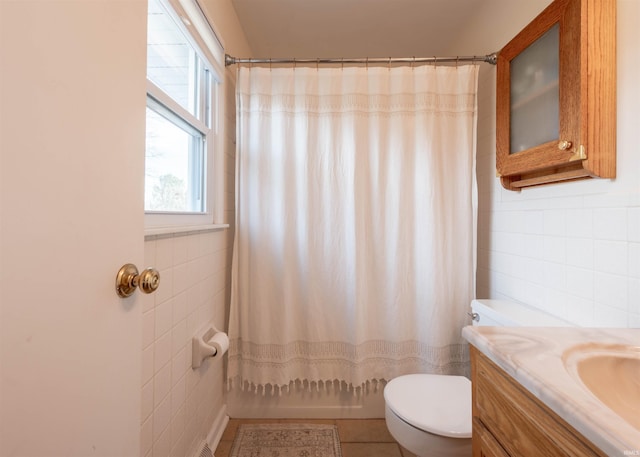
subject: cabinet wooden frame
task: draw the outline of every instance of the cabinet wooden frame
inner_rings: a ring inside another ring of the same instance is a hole
[[[554,182],[594,177],[615,178],[616,174],[616,0],[555,0],[499,52],[497,63],[496,146],[496,161],[497,173],[504,187],[511,190]],[[555,25],[559,23],[559,140],[545,143],[523,151],[511,154],[510,136],[511,132],[511,61]],[[571,142],[571,147],[565,150],[558,149],[561,141]]]

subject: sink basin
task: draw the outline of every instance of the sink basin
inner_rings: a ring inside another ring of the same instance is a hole
[[[566,369],[578,380],[601,402],[640,432],[640,347],[617,345],[603,345],[594,343],[581,345],[570,349],[564,354],[563,359]]]

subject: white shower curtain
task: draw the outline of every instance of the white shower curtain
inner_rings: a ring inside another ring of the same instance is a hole
[[[308,384],[338,381],[356,389],[371,381],[387,380],[411,372],[458,374],[468,371],[468,351],[460,330],[468,323],[467,308],[474,295],[476,204],[475,156],[477,65],[453,67],[435,66],[380,68],[239,68],[237,87],[237,205],[229,328],[230,343],[228,371],[229,384],[254,389],[281,389],[296,381]]]

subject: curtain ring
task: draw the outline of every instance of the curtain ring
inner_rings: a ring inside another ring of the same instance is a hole
[[[459,60],[459,56],[456,56],[456,68],[458,68]]]
[[[433,66],[435,67],[437,64],[437,56],[434,56],[433,59]]]
[[[413,59],[410,66],[411,66],[412,70],[415,67],[416,59],[415,55],[414,57],[413,55]]]
[[[296,58],[294,56],[293,61],[294,66],[293,69],[295,70],[297,66]]]
[[[366,69],[368,69],[369,61],[369,57],[366,57],[365,66],[366,64]]]
[[[316,63],[316,70],[319,70],[319,64],[320,58],[317,58]]]
[[[344,70],[344,57],[342,57],[341,60],[341,70]]]
[[[272,58],[269,58],[269,68],[271,72],[272,69]]]
[[[391,62],[392,58],[390,56],[388,59],[388,70],[390,71],[391,66]]]

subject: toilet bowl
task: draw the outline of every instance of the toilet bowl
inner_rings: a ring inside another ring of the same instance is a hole
[[[462,376],[419,374],[409,374],[392,379],[384,388],[385,418],[387,428],[399,444],[419,457],[470,457],[472,452],[471,447],[472,423],[472,400],[470,380]],[[506,326],[570,326],[570,324],[536,309],[518,303],[501,300],[474,300],[471,304],[473,325]]]
[[[459,457],[471,455],[471,443],[472,421],[471,382],[463,376],[455,376],[420,374],[411,374],[392,379],[384,388],[385,410],[385,421],[391,434],[402,446],[418,456]]]

